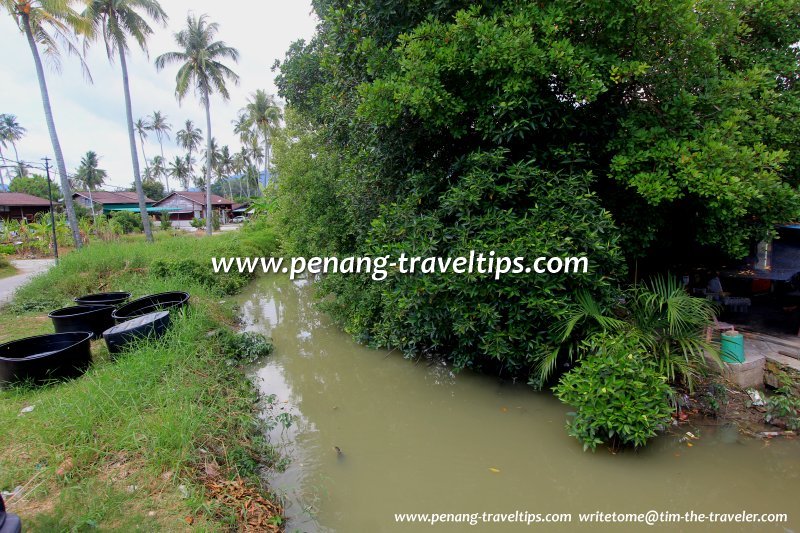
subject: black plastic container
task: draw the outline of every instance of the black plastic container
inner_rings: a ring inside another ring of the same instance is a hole
[[[114,325],[114,320],[112,316],[115,307],[111,305],[79,305],[64,308],[53,311],[47,315],[52,319],[56,333],[69,332],[80,332],[85,331],[92,332],[94,339],[100,338],[103,332]]]
[[[150,338],[157,338],[162,336],[167,330],[170,324],[170,315],[169,311],[158,311],[152,313],[146,314],[118,324],[110,328],[103,333],[104,339],[111,354],[116,354],[122,351],[127,344],[134,340],[147,337]]]
[[[97,293],[84,295],[74,299],[75,302],[80,305],[93,305],[97,304],[106,305],[120,305],[127,301],[131,296],[129,292],[106,292],[104,293]]]
[[[20,533],[22,529],[21,526],[21,519],[15,514],[6,512],[5,504],[1,495],[0,496],[0,533]]]
[[[87,370],[91,363],[90,341],[92,336],[92,332],[69,332],[29,337],[0,344],[0,383],[9,383],[28,380],[38,383],[81,376]]]
[[[161,310],[169,310],[182,308],[187,305],[190,297],[189,293],[177,291],[175,292],[168,292],[149,295],[132,301],[120,307],[114,311],[112,315],[118,324],[124,321]]]

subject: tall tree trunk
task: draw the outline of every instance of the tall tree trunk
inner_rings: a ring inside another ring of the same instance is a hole
[[[267,131],[267,128],[264,128],[264,182],[263,184],[266,188],[268,179],[267,171],[269,168],[269,139]]]
[[[189,169],[189,179],[186,183],[190,182],[194,183],[194,174],[192,158],[192,151],[191,144],[188,148],[188,159],[187,161]],[[184,188],[188,189],[188,185],[184,184]]]
[[[145,164],[145,169],[146,175],[149,175],[149,165],[147,157],[146,159],[145,146],[145,140],[141,133],[139,133],[140,142],[141,150],[143,155],[143,159]]]
[[[0,191],[5,191],[5,182],[3,176],[3,168],[0,168]],[[6,161],[2,154],[2,150],[0,147],[0,162],[2,162],[4,167],[6,165]],[[11,180],[10,173],[10,167],[5,167],[6,173],[9,179],[9,185]]]
[[[164,164],[166,169],[166,160],[164,159],[163,144],[161,137],[159,136],[160,151],[161,153],[162,161]],[[169,188],[168,175],[165,171],[164,175],[165,185],[165,191],[168,195],[170,191]]]
[[[89,186],[88,189],[90,200],[91,210],[94,224],[96,225],[96,217],[95,208],[93,200],[92,190]]]
[[[148,242],[153,242],[153,239],[147,207],[145,200],[139,168],[138,156],[136,148],[132,112],[132,108],[125,51],[122,46],[118,46],[121,67],[122,71],[128,131],[135,185],[145,237]]]
[[[207,89],[204,89],[204,99],[207,127],[207,157],[205,181],[206,191],[206,232],[209,236],[213,234],[212,221],[213,215],[212,211],[211,192],[211,159],[212,137],[211,128],[210,105],[210,97]]]
[[[73,203],[72,194],[65,163],[55,126],[44,71],[36,42],[33,36],[28,14],[22,13],[22,19],[26,37],[34,59],[45,117],[56,161],[62,190],[64,197],[64,205],[73,238],[76,248],[81,248],[83,243],[81,238]]]

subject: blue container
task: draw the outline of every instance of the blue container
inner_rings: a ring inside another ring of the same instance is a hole
[[[745,362],[744,345],[744,339],[742,334],[733,331],[731,332],[723,332],[721,336],[721,358],[724,362],[731,363],[740,364]]]

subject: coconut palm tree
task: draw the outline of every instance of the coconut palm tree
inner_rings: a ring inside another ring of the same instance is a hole
[[[162,156],[156,155],[151,161],[151,165],[150,170],[149,177],[157,181],[162,180],[167,172],[166,162]]]
[[[163,54],[156,59],[156,67],[160,70],[170,63],[177,63],[181,65],[176,76],[176,97],[180,102],[192,87],[198,95],[205,109],[206,119],[206,128],[207,152],[211,151],[212,132],[211,127],[210,98],[212,93],[217,92],[225,100],[229,100],[229,93],[226,86],[226,79],[238,84],[238,75],[221,62],[225,59],[238,61],[239,52],[223,42],[213,40],[219,28],[216,23],[208,23],[205,14],[198,18],[190,14],[187,18],[187,27],[176,34],[175,39],[181,50]],[[205,183],[206,187],[206,233],[212,235],[211,198],[211,165],[206,165]]]
[[[169,174],[178,181],[181,187],[185,190],[188,188],[190,174],[188,154],[187,156],[183,157],[176,156],[174,160],[170,164],[168,170]]]
[[[77,218],[75,214],[67,170],[56,128],[39,48],[43,47],[45,54],[57,68],[60,51],[59,44],[69,52],[78,56],[87,78],[92,79],[75,42],[75,35],[91,33],[91,26],[70,5],[70,0],[0,0],[0,6],[11,15],[20,31],[24,33],[31,51],[36,71],[43,108],[64,198],[64,205],[75,245],[79,248],[82,244]]]
[[[133,39],[146,53],[147,38],[154,32],[140,12],[158,23],[165,24],[168,16],[156,0],[86,0],[87,6],[82,16],[91,21],[93,29],[92,35],[102,35],[109,60],[113,62],[115,53],[119,58],[122,76],[129,141],[135,186],[145,235],[148,242],[153,240],[142,184],[136,147],[130,90],[128,78],[127,57],[129,39]]]
[[[171,126],[167,121],[167,117],[159,111],[154,111],[150,119],[150,130],[154,132],[159,143],[162,161],[164,160],[163,143],[163,138],[165,137],[169,140],[170,138],[169,133],[171,130]],[[169,192],[169,187],[167,173],[164,173],[165,185],[165,190],[168,195]]]
[[[259,131],[262,136],[264,143],[264,187],[266,184],[270,154],[270,140],[272,131],[277,128],[281,119],[281,110],[276,104],[273,97],[263,90],[259,89],[250,98],[247,105],[241,112],[246,118],[246,123]]]
[[[88,151],[82,159],[79,167],[76,172],[75,179],[88,190],[91,206],[92,216],[96,221],[96,216],[92,194],[95,189],[102,186],[107,176],[107,172],[103,169],[99,168],[99,159],[97,155],[94,151]]]
[[[176,132],[176,140],[181,148],[188,151],[187,162],[189,166],[189,177],[193,178],[193,165],[192,152],[198,148],[202,140],[202,132],[198,127],[197,129],[191,120],[186,120],[184,128]]]
[[[22,162],[19,162],[19,157],[16,146],[16,142],[24,136],[26,129],[19,124],[15,115],[11,114],[0,114],[0,161],[5,161],[2,152],[2,148],[7,148],[8,144],[12,146],[15,156],[15,164],[19,169]],[[2,171],[0,169],[0,191],[5,190],[6,185],[3,179]],[[11,171],[10,166],[6,166],[6,171],[10,183],[11,177]]]
[[[230,151],[229,147],[226,145],[220,150],[218,164],[218,172],[221,178],[224,178],[227,184],[229,193],[229,198],[233,200],[233,194],[231,182],[231,174],[233,173],[234,163],[234,158]]]

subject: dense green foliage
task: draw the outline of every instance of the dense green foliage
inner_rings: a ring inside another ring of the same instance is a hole
[[[582,343],[581,349],[587,352],[579,366],[563,376],[555,390],[559,399],[575,408],[576,412],[568,423],[568,433],[583,443],[585,450],[601,444],[643,446],[662,427],[669,421],[672,410],[670,403],[671,390],[666,379],[647,355],[634,335],[628,334],[613,336],[599,334]]]
[[[9,185],[9,191],[14,192],[25,193],[45,199],[48,199],[48,187],[47,178],[39,175],[25,176],[17,176],[12,179]],[[61,191],[57,184],[51,181],[50,188],[51,186],[53,201],[56,202],[61,196]]]
[[[402,348],[407,354],[435,349],[463,367],[494,358],[510,370],[530,370],[555,350],[559,335],[549,327],[573,302],[581,289],[603,308],[610,307],[612,286],[625,278],[624,258],[679,262],[702,250],[741,258],[754,242],[771,235],[775,224],[798,217],[800,106],[797,77],[800,5],[795,2],[631,0],[620,4],[569,1],[393,2],[318,0],[313,3],[321,22],[311,42],[295,42],[279,66],[278,87],[289,104],[286,133],[275,144],[278,178],[271,213],[286,241],[286,251],[296,254],[408,253],[448,256],[473,248],[526,256],[573,254],[588,256],[593,269],[584,276],[508,276],[499,281],[463,276],[395,276],[380,282],[331,276],[327,281],[328,307],[350,332],[377,345]],[[693,371],[673,356],[681,344],[663,338],[661,325],[649,322],[649,342],[672,379]]]
[[[110,218],[112,223],[117,224],[120,228],[122,232],[126,234],[139,231],[142,231],[142,221],[138,214],[128,211],[115,211]]]
[[[379,4],[320,0],[314,4],[323,21],[312,43],[296,43],[281,67],[280,88],[290,103],[323,128],[333,146],[341,147],[359,172],[358,183],[347,180],[353,200],[374,202],[355,210],[359,226],[366,227],[381,202],[406,195],[408,174],[421,169],[436,170],[426,184],[434,189],[448,176],[458,175],[457,162],[476,149],[509,148],[512,161],[532,160],[549,169],[591,170],[598,190],[621,224],[632,255],[642,254],[657,240],[660,247],[693,243],[712,245],[737,257],[746,251],[752,239],[765,237],[774,224],[797,216],[796,176],[798,127],[797,48],[791,46],[800,39],[800,6],[793,2],[708,1],[628,1],[624,5],[590,4],[559,0],[544,2],[456,2]]]
[[[458,275],[451,272],[425,275],[394,274],[378,284],[365,277],[332,277],[326,280],[328,288],[341,296],[326,306],[345,322],[345,327],[357,336],[381,346],[396,347],[409,354],[431,349],[447,355],[459,369],[494,360],[513,372],[527,376],[543,346],[549,344],[548,325],[574,291],[584,288],[604,297],[613,290],[604,275],[621,269],[621,256],[615,242],[614,228],[609,215],[600,209],[584,175],[562,175],[541,170],[528,161],[509,165],[506,152],[474,153],[464,164],[464,175],[437,199],[426,199],[416,190],[406,200],[383,207],[361,252],[374,256],[468,257],[471,250],[494,251],[498,257],[529,257],[533,253],[556,256],[590,256],[590,271],[584,274],[552,275],[507,274],[499,277],[477,273]]]

